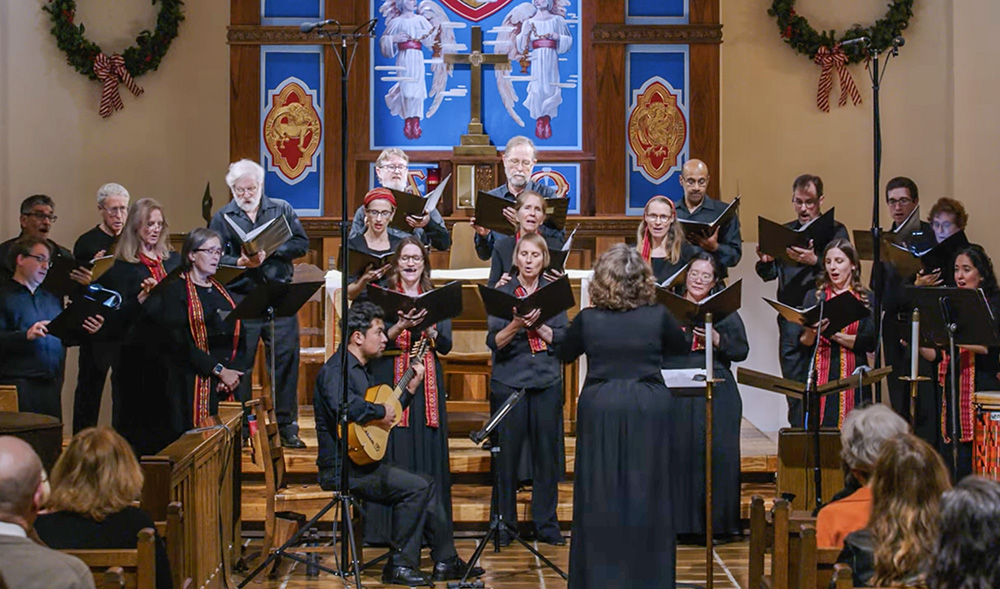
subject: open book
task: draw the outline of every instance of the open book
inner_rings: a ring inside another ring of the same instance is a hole
[[[787,256],[787,248],[792,247],[808,248],[811,240],[814,252],[821,254],[828,243],[833,240],[836,229],[833,208],[813,219],[798,229],[794,229],[759,216],[758,224],[759,245],[761,252],[790,264],[798,264]]]
[[[699,238],[706,238],[710,236],[720,227],[728,223],[733,217],[737,216],[739,207],[740,196],[738,195],[715,220],[710,223],[690,220],[678,219],[687,239],[692,242]]]
[[[427,314],[422,322],[416,326],[414,330],[422,330],[441,321],[459,316],[463,309],[461,281],[451,281],[443,286],[426,292],[417,296],[413,296],[393,290],[389,290],[373,284],[367,285],[367,292],[369,299],[383,310],[386,317],[396,318],[398,310],[406,313],[414,309],[425,309]]]
[[[665,306],[679,322],[692,324],[704,322],[706,313],[713,313],[713,319],[716,323],[740,308],[741,302],[742,280],[740,279],[724,289],[705,298],[700,303],[696,303],[676,294],[665,288],[657,286],[656,291],[657,301]]]
[[[514,235],[515,229],[502,213],[505,208],[514,208],[515,202],[481,191],[477,193],[475,208],[476,225],[480,226],[505,235]],[[545,222],[560,230],[564,229],[567,215],[569,202],[567,198],[543,198],[546,218]]]
[[[868,316],[870,312],[863,302],[856,298],[849,292],[845,292],[825,302],[823,312],[824,318],[829,321],[827,329],[823,332],[823,336],[831,336],[851,324]],[[787,320],[805,326],[814,325],[819,319],[820,306],[818,303],[807,308],[796,308],[764,297],[763,300],[771,306],[783,317]]]
[[[546,269],[547,270],[553,270],[561,272],[565,271],[565,265],[572,246],[573,239],[579,226],[578,224],[571,233],[563,245],[559,250],[550,250],[550,262]]]
[[[234,220],[227,215],[223,216],[236,233],[242,244],[242,250],[248,257],[256,255],[260,251],[264,251],[266,256],[270,255],[293,236],[287,221],[283,214],[248,232],[244,232]]]
[[[413,228],[406,222],[406,216],[413,216],[420,217],[436,208],[451,177],[450,173],[436,188],[425,197],[400,191],[390,189],[396,201],[396,211],[390,226],[402,231],[411,232]]]
[[[482,285],[478,285],[480,295],[485,309],[489,315],[509,320],[513,320],[513,312],[516,307],[518,315],[525,315],[536,309],[540,309],[541,313],[537,323],[542,323],[575,305],[575,300],[568,277],[563,277],[540,288],[525,298],[521,299],[513,295]]]

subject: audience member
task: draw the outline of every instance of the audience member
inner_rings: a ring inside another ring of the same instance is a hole
[[[110,428],[88,428],[75,435],[52,469],[52,493],[45,513],[38,516],[34,526],[39,538],[52,548],[63,549],[129,549],[137,547],[137,533],[144,528],[156,528],[148,514],[132,504],[140,497],[144,478],[143,473],[127,441]],[[163,540],[156,536],[156,589],[170,589],[172,585],[170,565]]]
[[[871,514],[867,527],[848,535],[844,541],[844,548],[837,561],[851,565],[855,586],[924,586],[938,533],[938,521],[942,493],[950,488],[950,479],[943,460],[930,445],[912,434],[904,434],[885,441],[871,479],[872,501]]]
[[[28,444],[17,438],[2,435],[0,439],[0,575],[7,586],[22,589],[94,589],[93,576],[86,564],[74,557],[38,544],[27,537],[48,494],[48,484],[39,457]]]
[[[1000,482],[976,476],[968,476],[953,489],[946,492],[941,501],[940,532],[928,581],[931,589],[984,589],[1000,587]]]

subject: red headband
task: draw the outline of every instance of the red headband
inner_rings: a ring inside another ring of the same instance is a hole
[[[674,201],[668,197],[661,195],[655,195],[647,201],[647,207],[649,202],[650,202],[654,199],[664,199],[668,203],[672,210],[672,211],[676,217],[676,207]]]
[[[395,198],[391,191],[388,188],[381,187],[370,190],[364,197],[363,204],[366,208],[373,200],[383,199],[388,200],[394,208],[397,206]]]

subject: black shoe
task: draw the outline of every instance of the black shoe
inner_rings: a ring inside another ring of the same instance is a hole
[[[382,583],[407,586],[413,587],[418,586],[430,586],[430,584],[424,575],[417,569],[405,566],[390,566],[384,568],[382,574]]]
[[[294,433],[282,434],[280,435],[282,446],[287,448],[300,449],[306,448],[306,445],[298,435]]]
[[[563,546],[567,544],[566,540],[564,536],[557,532],[553,534],[538,534],[537,540],[551,545],[558,546]]]
[[[433,576],[433,581],[460,580],[465,574],[468,565],[457,556],[449,560],[436,563],[434,567]],[[485,570],[478,566],[474,566],[469,573],[468,578],[476,578],[485,574]]]

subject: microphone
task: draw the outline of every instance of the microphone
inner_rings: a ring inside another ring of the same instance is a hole
[[[862,36],[860,37],[844,41],[840,43],[841,47],[846,47],[861,43],[868,44],[871,40],[866,36]],[[899,36],[898,39],[902,39]]]
[[[897,48],[901,47],[905,45],[905,40],[902,36],[898,36],[893,39],[892,43],[892,47]]]
[[[323,21],[311,22],[305,22],[301,23],[300,28],[301,33],[308,33],[318,28],[321,28],[330,25],[335,24],[339,25],[339,22],[335,19],[328,19]]]

